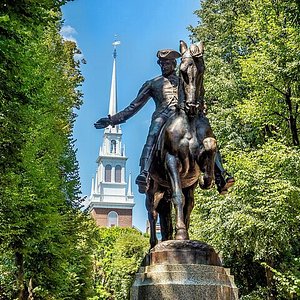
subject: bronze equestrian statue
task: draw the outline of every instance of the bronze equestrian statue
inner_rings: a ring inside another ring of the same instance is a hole
[[[175,112],[166,122],[160,134],[159,139],[154,152],[154,157],[150,169],[150,186],[146,195],[146,203],[150,225],[150,243],[152,248],[157,242],[155,231],[156,225],[157,215],[160,214],[162,238],[164,240],[172,239],[173,231],[171,213],[170,199],[175,208],[176,216],[176,226],[175,239],[180,240],[184,240],[189,239],[188,232],[190,219],[190,215],[194,205],[194,191],[199,182],[202,189],[207,189],[211,187],[214,181],[214,176],[215,156],[217,149],[217,144],[207,118],[203,115],[203,98],[204,94],[203,83],[204,65],[203,56],[203,44],[193,45],[188,49],[185,43],[181,40],[180,45],[180,51],[182,56],[180,67],[180,87],[183,92],[183,97],[180,99]]]
[[[95,123],[95,128],[104,128],[108,126],[123,123],[141,109],[152,96],[156,105],[146,143],[143,150],[140,162],[141,172],[136,181],[139,186],[139,191],[146,194],[146,205],[148,210],[151,229],[151,247],[156,243],[155,228],[157,213],[160,213],[163,240],[172,239],[172,227],[170,215],[171,206],[170,197],[176,209],[176,239],[188,239],[187,231],[189,224],[189,218],[193,205],[194,190],[199,180],[201,188],[210,188],[215,177],[219,192],[223,193],[234,183],[234,179],[224,171],[218,154],[215,162],[216,143],[209,123],[203,112],[204,103],[203,72],[204,74],[203,46],[192,45],[189,50],[185,43],[181,41],[181,54],[173,50],[161,50],[157,52],[158,62],[161,68],[162,75],[146,82],[130,105],[120,112],[107,118],[103,118]],[[180,67],[180,77],[175,74],[176,58],[183,55]],[[203,177],[199,176],[203,173]]]

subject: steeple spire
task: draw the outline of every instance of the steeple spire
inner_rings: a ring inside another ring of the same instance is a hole
[[[116,39],[115,40],[112,44],[114,48],[113,55],[113,64],[112,77],[110,94],[109,111],[109,115],[113,115],[117,113],[117,95],[116,76],[116,60],[117,54],[116,47],[121,44],[119,43],[121,42]]]

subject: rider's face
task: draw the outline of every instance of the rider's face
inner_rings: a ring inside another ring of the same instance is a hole
[[[162,74],[163,76],[167,76],[171,74],[175,69],[176,65],[176,61],[172,60],[159,60],[159,64],[161,68]]]

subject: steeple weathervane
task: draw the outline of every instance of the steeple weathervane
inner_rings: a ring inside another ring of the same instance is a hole
[[[122,43],[118,40],[117,39],[117,35],[115,35],[115,40],[112,44],[114,48],[113,56],[115,60],[116,56],[117,58],[117,54],[116,47]]]

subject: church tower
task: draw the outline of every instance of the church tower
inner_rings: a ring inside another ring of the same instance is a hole
[[[135,204],[131,186],[131,175],[128,177],[128,185],[126,181],[126,164],[127,158],[125,154],[125,146],[122,142],[122,131],[120,125],[105,127],[103,138],[102,147],[100,146],[98,157],[96,161],[98,166],[95,177],[92,180],[91,194],[89,198],[89,204],[88,208],[93,218],[95,219],[98,226],[105,227],[119,226],[122,227],[132,227],[132,210]],[[117,111],[117,99],[116,76],[116,46],[120,44],[119,40],[114,42],[112,79],[111,84],[109,107],[109,114],[114,115]]]

